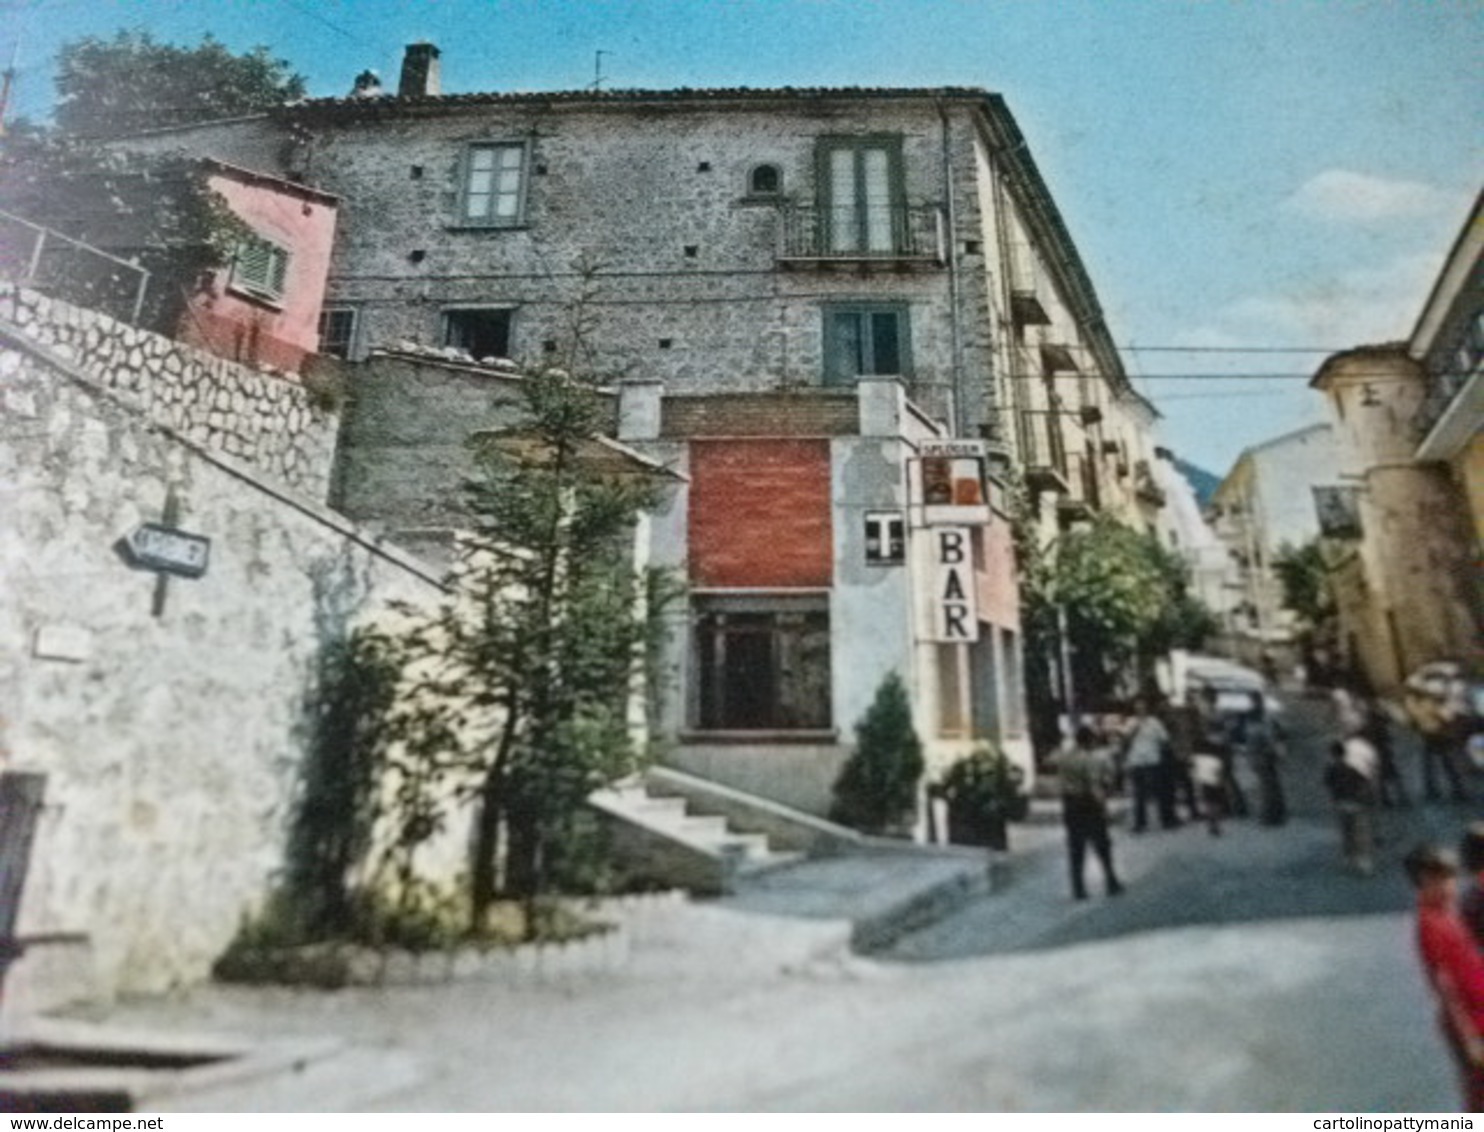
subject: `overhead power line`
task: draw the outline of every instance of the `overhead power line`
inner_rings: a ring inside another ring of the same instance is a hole
[[[1316,347],[1282,346],[1240,347],[1161,345],[1135,345],[1129,344],[1116,347],[1121,351],[1136,352],[1210,353],[1219,354],[1330,354],[1343,352],[1354,347]]]

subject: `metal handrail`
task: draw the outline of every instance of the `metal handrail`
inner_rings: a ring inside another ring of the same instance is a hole
[[[6,254],[0,254],[0,273],[15,282],[26,284],[35,283],[48,242],[58,241],[136,273],[139,277],[128,322],[136,326],[139,322],[151,274],[148,269],[53,229],[33,222],[0,208],[0,222],[17,225],[34,233],[34,239],[24,273],[16,273],[11,265],[12,257]],[[0,244],[0,253],[10,250]]]

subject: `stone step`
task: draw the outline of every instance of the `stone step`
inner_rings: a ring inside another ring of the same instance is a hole
[[[623,828],[615,843],[646,880],[660,879],[657,874],[666,874],[675,883],[698,891],[725,892],[737,875],[755,875],[800,860],[802,852],[774,853],[766,833],[738,831],[724,814],[693,814],[685,796],[651,794],[641,782],[628,782],[595,793],[590,800],[594,807]]]

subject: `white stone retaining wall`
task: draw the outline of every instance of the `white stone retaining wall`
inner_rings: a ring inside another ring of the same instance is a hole
[[[46,793],[19,923],[20,934],[82,933],[90,971],[74,972],[72,991],[152,992],[203,980],[245,916],[257,907],[282,873],[289,824],[313,732],[312,690],[325,646],[394,599],[427,606],[444,593],[432,570],[252,466],[182,438],[141,411],[106,370],[86,373],[6,327],[7,302],[0,291],[0,740],[0,765],[47,774]],[[171,577],[157,603],[158,576],[134,564],[119,543],[139,523],[158,520],[170,494],[178,503],[178,528],[211,539],[208,569],[200,578]],[[92,323],[85,320],[55,334],[81,354]],[[7,998],[28,975],[24,958],[8,979]],[[142,357],[151,347],[122,335]],[[162,371],[174,353],[155,354]]]
[[[337,412],[316,405],[309,391],[296,378],[273,371],[253,369],[91,311],[6,283],[0,291],[0,318],[16,326],[29,340],[48,348],[124,398],[153,421],[166,425],[190,440],[245,461],[259,471],[318,500],[327,499],[338,424]]]

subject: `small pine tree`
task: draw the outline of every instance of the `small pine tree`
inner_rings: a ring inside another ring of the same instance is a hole
[[[879,686],[874,701],[856,727],[857,743],[834,786],[834,802],[831,819],[868,833],[885,833],[900,828],[914,810],[918,782],[924,770],[921,743],[913,728],[907,691],[899,675],[893,672]]]

